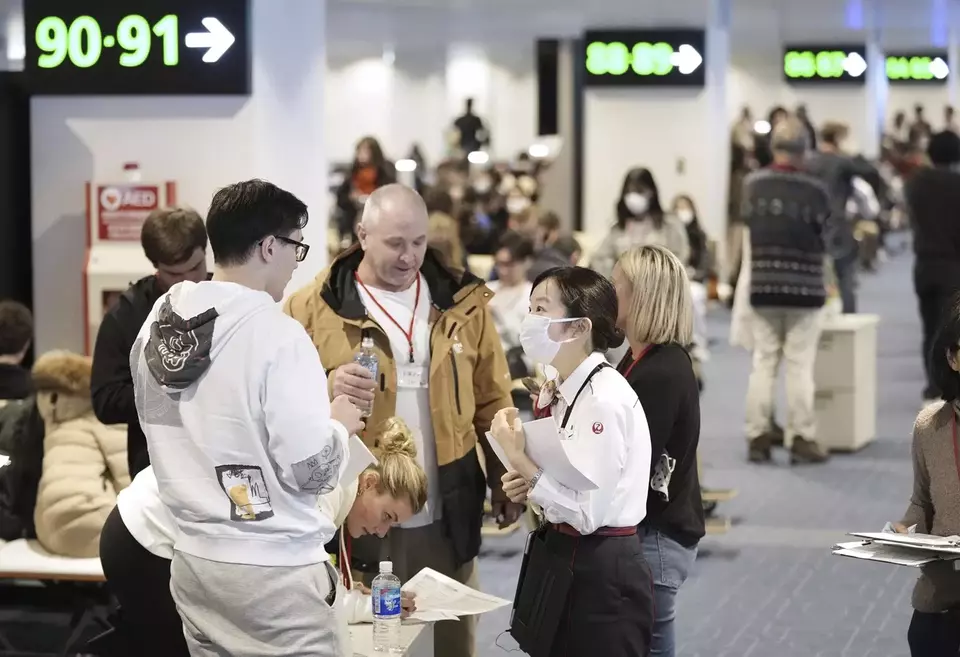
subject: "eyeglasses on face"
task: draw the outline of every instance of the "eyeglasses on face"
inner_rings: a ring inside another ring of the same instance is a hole
[[[295,257],[297,262],[302,262],[306,257],[309,251],[310,246],[302,242],[284,236],[274,235],[275,239],[281,242],[296,247]]]

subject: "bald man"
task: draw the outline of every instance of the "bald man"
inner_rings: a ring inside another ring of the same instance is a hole
[[[477,588],[476,562],[481,540],[481,525],[486,487],[476,451],[484,448],[494,511],[503,526],[514,523],[523,508],[508,502],[501,488],[502,466],[484,438],[497,411],[512,406],[510,373],[488,306],[492,293],[478,277],[447,267],[427,245],[428,212],[422,198],[411,188],[396,184],[379,188],[367,200],[358,229],[359,244],[344,252],[309,285],[295,293],[286,303],[286,312],[303,324],[311,335],[329,379],[330,394],[345,394],[370,413],[363,440],[373,448],[384,421],[397,415],[415,430],[418,458],[428,477],[428,501],[422,513],[391,530],[388,536],[356,540],[352,546],[352,564],[367,580],[376,572],[379,559],[392,559],[395,573],[405,582],[426,566]],[[475,617],[464,617],[460,622],[439,622],[434,630],[436,657],[469,657],[475,653]],[[372,337],[380,365],[376,378],[353,361],[364,337]]]

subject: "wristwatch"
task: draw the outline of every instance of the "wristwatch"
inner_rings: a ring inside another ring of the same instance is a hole
[[[543,474],[543,469],[539,468],[529,481],[528,484],[529,489],[532,490],[535,486]]]

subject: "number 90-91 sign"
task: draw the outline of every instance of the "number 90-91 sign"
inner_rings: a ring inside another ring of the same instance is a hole
[[[136,4],[117,0],[45,0],[25,3],[25,19],[27,35],[26,70],[32,91],[38,94],[131,95],[154,94],[250,94],[249,4],[247,0],[139,0]]]
[[[705,39],[703,30],[593,30],[584,34],[584,81],[587,86],[703,86],[705,82],[705,71],[704,60]]]

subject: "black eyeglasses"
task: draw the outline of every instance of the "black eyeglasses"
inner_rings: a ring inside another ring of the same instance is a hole
[[[296,249],[295,256],[297,262],[301,262],[307,257],[310,246],[302,242],[294,240],[290,238],[278,235],[273,236],[281,242],[294,246]]]

